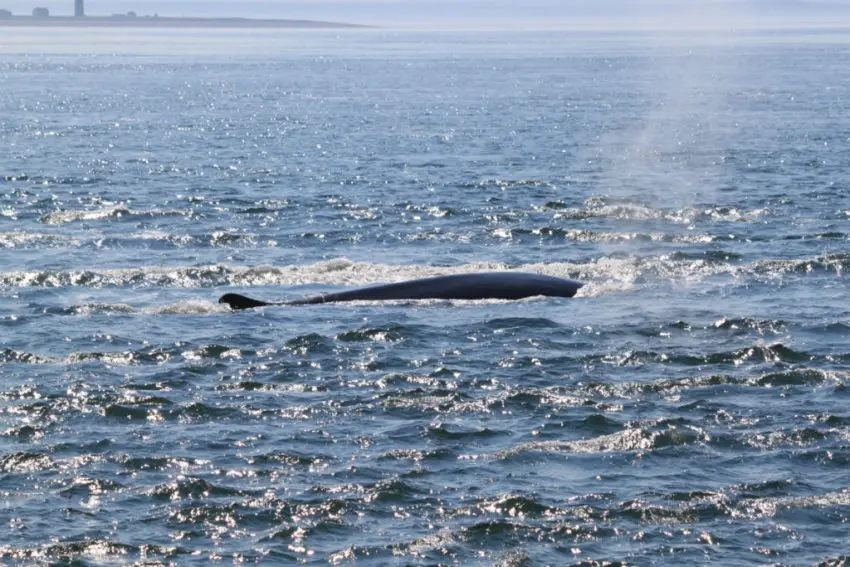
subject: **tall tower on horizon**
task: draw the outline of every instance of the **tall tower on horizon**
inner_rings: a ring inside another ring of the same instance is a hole
[[[75,17],[83,17],[85,16],[84,7],[84,0],[75,0],[75,8],[74,13]]]

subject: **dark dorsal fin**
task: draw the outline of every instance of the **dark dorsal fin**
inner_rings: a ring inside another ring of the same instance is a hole
[[[231,309],[240,310],[253,308],[271,305],[275,305],[275,303],[264,302],[243,295],[232,293],[227,293],[219,298],[219,303],[227,304]]]

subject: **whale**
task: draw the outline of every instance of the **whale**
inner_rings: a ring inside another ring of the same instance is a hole
[[[401,282],[377,285],[282,302],[267,302],[235,293],[227,293],[220,297],[219,303],[228,305],[233,311],[269,306],[298,306],[353,301],[411,300],[433,299],[454,300],[477,300],[488,299],[515,300],[538,296],[572,298],[584,284],[575,280],[533,273],[515,272],[485,272],[481,273],[455,274],[424,278]]]

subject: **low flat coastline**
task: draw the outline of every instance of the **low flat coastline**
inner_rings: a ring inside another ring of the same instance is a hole
[[[31,16],[14,16],[10,18],[0,19],[0,26],[13,27],[72,27],[76,28],[91,27],[173,28],[295,28],[299,29],[326,28],[367,28],[371,26],[345,23],[309,20],[230,18],[166,17],[139,16],[135,17],[125,16],[80,17],[66,16],[35,17]]]

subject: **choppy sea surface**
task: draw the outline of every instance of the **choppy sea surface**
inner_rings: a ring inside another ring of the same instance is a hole
[[[850,35],[836,31],[665,34],[616,33],[256,32],[9,31],[0,41],[0,558],[3,564],[136,565],[284,564],[347,565],[843,565],[850,562],[850,304],[845,273],[850,267],[850,81]],[[230,290],[273,301],[431,275],[515,269],[578,279],[587,284],[574,299],[535,298],[519,301],[393,301],[227,311],[216,299]]]

